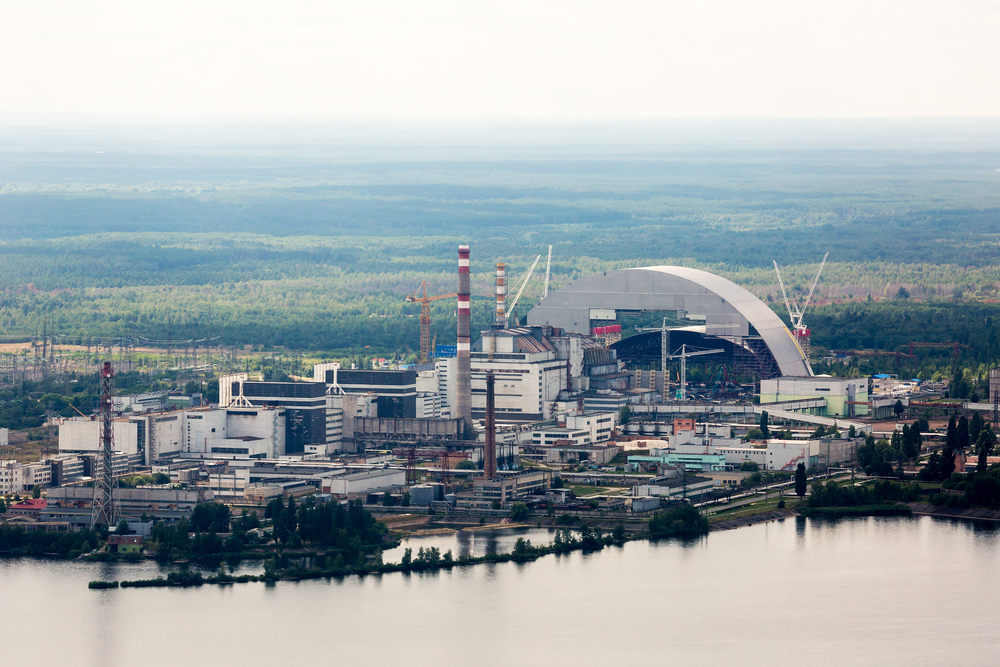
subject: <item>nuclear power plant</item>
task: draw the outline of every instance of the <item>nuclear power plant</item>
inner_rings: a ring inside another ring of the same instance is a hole
[[[402,487],[417,506],[493,511],[548,490],[554,469],[571,476],[571,469],[605,467],[624,450],[615,440],[636,436],[675,437],[679,428],[694,428],[693,414],[714,425],[701,436],[710,440],[730,431],[727,423],[754,422],[762,409],[789,424],[854,426],[859,433],[870,427],[849,420],[887,407],[868,397],[867,381],[814,376],[803,346],[771,309],[749,291],[717,275],[686,267],[656,266],[600,272],[548,292],[551,249],[540,296],[527,288],[541,254],[513,281],[510,262],[489,262],[492,289],[478,296],[489,325],[472,335],[472,253],[468,244],[460,244],[456,292],[428,296],[426,280],[405,301],[420,304],[420,363],[392,368],[343,368],[334,361],[315,365],[312,381],[268,382],[244,372],[220,377],[219,406],[194,407],[174,413],[142,412],[143,398],[130,401],[130,414],[103,415],[100,443],[88,419],[66,419],[60,423],[60,454],[84,457],[101,450],[112,433],[117,451],[103,469],[145,465],[183,481],[206,476],[217,498],[256,500],[301,489],[341,494],[396,494],[402,503]],[[456,345],[431,346],[431,302],[456,299]],[[751,455],[729,438],[724,452],[689,454],[711,470],[731,464],[722,459]],[[779,451],[786,467],[806,454],[788,445]],[[710,443],[684,436],[677,447],[718,449]],[[93,505],[107,523],[108,493],[95,495]],[[522,317],[516,311],[525,292],[536,302]],[[699,376],[698,386],[689,386],[689,373]],[[622,415],[633,415],[629,425],[619,424]]]

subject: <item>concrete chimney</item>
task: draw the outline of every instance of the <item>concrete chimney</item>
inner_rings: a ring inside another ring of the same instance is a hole
[[[456,417],[464,422],[466,437],[472,437],[474,432],[472,422],[471,399],[470,336],[470,274],[469,245],[461,244],[458,251],[459,257],[459,276],[457,293],[458,309],[457,338]]]
[[[505,304],[506,288],[505,263],[498,262],[496,269],[496,318],[495,322],[496,326],[503,328],[507,328],[507,321]]]
[[[484,467],[484,475],[486,479],[492,479],[496,477],[497,471],[497,464],[495,434],[495,380],[493,372],[486,372],[486,405],[485,428]]]

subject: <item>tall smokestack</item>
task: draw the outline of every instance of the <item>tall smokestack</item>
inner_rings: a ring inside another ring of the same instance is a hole
[[[503,328],[507,328],[507,321],[505,305],[506,288],[505,271],[505,263],[498,262],[496,269],[496,326]]]
[[[497,471],[497,465],[495,435],[495,380],[493,372],[486,372],[486,407],[485,430],[484,467],[484,475],[486,479],[492,479],[496,477]]]
[[[458,306],[457,351],[457,380],[456,417],[463,420],[467,437],[471,437],[473,432],[471,409],[470,329],[470,282],[469,245],[461,244],[458,251],[459,259],[459,278],[457,294]]]

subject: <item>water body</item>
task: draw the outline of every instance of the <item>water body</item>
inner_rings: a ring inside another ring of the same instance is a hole
[[[533,563],[486,565],[415,575],[391,574],[360,579],[177,589],[88,590],[90,579],[143,579],[163,572],[159,566],[0,559],[0,596],[4,603],[2,664],[117,665],[458,665],[787,665],[994,665],[1000,645],[995,599],[1000,588],[1000,528],[924,517],[828,520],[788,519],[686,541],[637,542],[595,553],[544,557]],[[434,546],[458,554],[509,550],[518,534],[479,532],[411,539],[405,547]],[[520,533],[538,543],[550,541],[549,531],[531,530]]]

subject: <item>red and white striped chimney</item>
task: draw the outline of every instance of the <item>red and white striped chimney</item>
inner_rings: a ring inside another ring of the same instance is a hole
[[[469,245],[461,244],[458,251],[459,259],[459,276],[457,293],[458,307],[457,343],[456,418],[464,420],[466,437],[473,437],[471,402],[470,330],[470,274]]]
[[[506,288],[505,263],[498,261],[496,269],[496,317],[495,322],[496,326],[503,328],[507,328],[507,321],[505,304]]]

